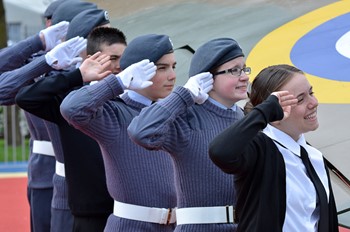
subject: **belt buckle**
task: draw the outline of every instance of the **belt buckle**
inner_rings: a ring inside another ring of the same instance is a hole
[[[172,213],[173,213],[171,208],[168,208],[167,218],[166,225],[170,225]]]
[[[226,219],[227,223],[233,224],[234,223],[235,213],[235,209],[232,205],[230,206],[231,205],[227,205],[225,206],[226,212]],[[231,221],[230,214],[230,209],[232,207],[232,219]]]
[[[175,213],[173,209],[171,208],[162,208],[161,211],[162,211],[161,216],[159,223],[160,224],[169,225],[173,222],[171,222],[173,212],[174,213]]]

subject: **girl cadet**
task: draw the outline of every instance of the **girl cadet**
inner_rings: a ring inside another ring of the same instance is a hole
[[[217,134],[239,119],[243,117],[243,111],[234,103],[247,97],[248,74],[250,69],[246,67],[242,50],[235,40],[228,38],[218,38],[210,41],[199,47],[192,58],[189,73],[190,77],[184,87],[178,86],[168,97],[145,109],[131,123],[128,129],[131,137],[135,142],[150,150],[163,150],[169,153],[174,163],[176,174],[176,180],[178,202],[176,231],[204,232],[221,231],[219,232],[234,231],[236,226],[233,221],[234,204],[235,200],[232,176],[225,174],[215,167],[208,157],[208,144]]]
[[[236,218],[238,222],[238,231],[287,231],[328,232],[338,231],[336,209],[330,181],[321,152],[308,144],[305,140],[304,133],[318,129],[317,111],[318,101],[314,95],[313,90],[302,71],[289,65],[276,65],[263,69],[253,82],[250,101],[253,107],[246,117],[231,126],[215,138],[210,145],[210,157],[225,173],[235,174],[235,186],[237,191]]]
[[[127,128],[132,118],[139,114],[142,108],[150,105],[152,101],[165,97],[172,91],[176,78],[174,68],[176,64],[172,44],[168,36],[162,35],[148,34],[136,38],[130,42],[124,51],[120,61],[120,66],[123,71],[116,75],[112,74],[92,85],[86,86],[76,91],[71,92],[64,100],[61,105],[61,112],[64,118],[75,127],[88,135],[97,141],[101,149],[105,166],[108,190],[114,201],[114,212],[109,216],[105,230],[107,232],[115,231],[130,232],[140,231],[149,232],[169,232],[174,230],[175,224],[175,215],[173,211],[176,206],[176,198],[173,169],[170,158],[163,152],[148,151],[132,142],[127,133]],[[127,89],[126,93],[119,97],[117,97]]]

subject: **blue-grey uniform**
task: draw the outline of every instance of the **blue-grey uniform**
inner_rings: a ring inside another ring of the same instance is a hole
[[[31,214],[31,227],[32,231],[50,231],[51,217],[51,203],[56,207],[67,205],[67,203],[62,204],[52,199],[53,193],[53,187],[55,190],[55,196],[65,196],[63,201],[67,201],[67,193],[56,193],[61,191],[65,191],[65,187],[57,185],[64,182],[56,182],[53,186],[53,176],[55,172],[56,161],[54,155],[54,150],[50,141],[50,138],[43,120],[31,114],[24,112],[29,126],[31,138],[30,144],[31,146],[31,152],[28,165],[28,196],[30,204]],[[13,105],[15,102],[15,97],[20,88],[33,82],[34,78],[38,77],[43,74],[49,72],[53,69],[47,64],[43,55],[36,57],[26,64],[26,61],[34,54],[44,49],[43,45],[38,35],[34,35],[10,47],[1,50],[0,54],[2,58],[0,62],[0,68],[1,72],[0,81],[0,105]],[[62,211],[68,208],[62,207]],[[54,223],[57,224],[66,224],[64,223]],[[58,216],[53,218],[62,217]]]
[[[230,109],[222,103],[210,97],[203,104],[196,104],[189,89],[178,85],[169,96],[142,111],[130,124],[128,131],[131,138],[138,144],[148,149],[166,151],[172,157],[175,168],[178,203],[176,212],[177,220],[176,232],[208,232],[217,231],[224,232],[235,231],[237,226],[234,222],[234,212],[236,195],[233,183],[233,177],[221,172],[210,160],[208,154],[208,146],[212,139],[219,133],[238,120],[243,117],[243,111],[231,99]],[[223,64],[238,57],[243,57],[242,51],[234,39],[223,39],[210,41],[198,48],[191,60],[189,75],[191,79],[198,74],[211,71]]]
[[[59,129],[56,124],[45,120],[43,120],[45,124],[55,154],[56,162],[55,169],[55,173],[53,177],[53,184],[54,188],[52,201],[51,208],[51,232],[72,231],[73,226],[73,216],[71,213],[68,203],[68,192],[65,174],[64,159],[62,146],[61,142]]]
[[[140,102],[130,98],[127,93],[120,99],[113,101],[108,100],[114,99],[124,91],[119,81],[114,75],[111,75],[100,82],[90,86],[86,86],[76,91],[71,92],[64,100],[61,105],[61,110],[62,114],[73,126],[87,134],[96,140],[100,146],[104,160],[108,189],[115,202],[115,209],[122,208],[139,208],[170,209],[176,207],[176,195],[175,191],[173,169],[170,158],[163,152],[155,151],[148,151],[137,145],[130,140],[127,132],[127,128],[132,119],[146,106],[145,102]],[[137,231],[160,231],[169,232],[174,230],[174,224],[165,225],[166,221],[162,223],[151,223],[138,220],[130,220],[115,213],[108,218],[105,231],[109,232],[114,231],[132,232]],[[164,210],[165,220],[168,210]]]

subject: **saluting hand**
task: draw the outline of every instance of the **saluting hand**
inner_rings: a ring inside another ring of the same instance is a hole
[[[151,80],[154,76],[156,73],[156,67],[153,62],[150,62],[150,60],[146,59],[131,65],[117,75],[115,76],[119,77],[123,84],[126,89],[134,90],[147,88],[153,84]]]
[[[112,73],[110,69],[109,71],[108,69],[111,63],[110,58],[110,56],[109,56],[100,52],[96,52],[96,53],[88,58],[83,62],[79,68],[80,71],[83,79],[83,82],[87,82],[96,81],[100,80]]]
[[[57,70],[69,68],[70,66],[82,61],[82,57],[78,57],[81,52],[86,49],[86,41],[87,40],[82,37],[77,36],[56,46],[52,50],[47,53],[46,53],[45,57],[47,64],[51,66],[55,69]]]
[[[280,106],[281,106],[284,114],[283,120],[289,117],[292,109],[292,106],[296,105],[298,101],[297,98],[294,97],[294,95],[290,94],[289,91],[279,91],[271,93],[271,95],[275,95],[278,98]]]
[[[65,21],[61,21],[63,22],[58,23],[40,31],[39,35],[42,41],[45,48],[45,51],[49,51],[55,47],[57,45],[62,42],[62,41],[65,37],[67,33],[69,25],[69,22]]]
[[[189,78],[187,82],[184,86],[184,88],[186,88],[190,91],[192,96],[194,100],[197,104],[201,104],[205,102],[208,98],[209,97],[208,93],[213,87],[213,82],[214,82],[212,74],[209,72],[203,72]]]

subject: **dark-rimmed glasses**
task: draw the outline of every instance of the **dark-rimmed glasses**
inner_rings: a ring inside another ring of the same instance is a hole
[[[251,68],[249,67],[240,68],[234,67],[236,68],[226,69],[228,70],[219,71],[213,74],[214,76],[217,75],[229,73],[234,76],[240,77],[241,76],[243,72],[247,75],[251,74]]]

